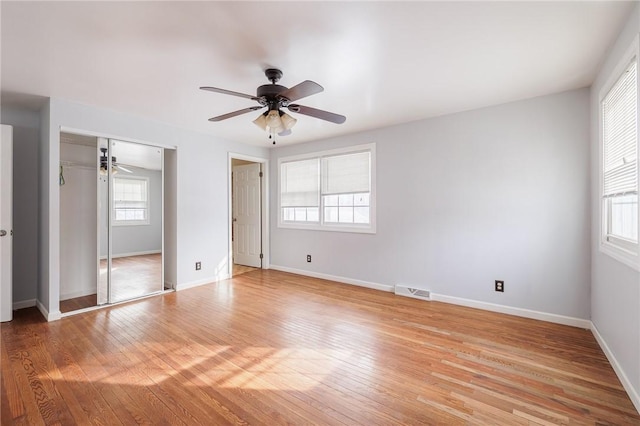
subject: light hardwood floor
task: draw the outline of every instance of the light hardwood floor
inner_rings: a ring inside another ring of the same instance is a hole
[[[162,254],[149,254],[116,258],[112,259],[112,290],[114,301],[122,301],[144,296],[151,293],[163,290],[162,279]],[[60,312],[65,313],[97,305],[97,294],[89,295],[60,301]],[[100,278],[103,284],[99,290],[103,292],[101,300],[107,300],[107,287],[106,282],[107,260],[100,260]]]
[[[239,275],[259,269],[259,268],[236,264],[234,263],[232,266],[231,276],[233,277],[237,277]]]
[[[1,425],[20,424],[220,424],[447,424],[519,425],[528,424],[640,424],[640,418],[590,331],[440,303],[415,300],[367,289],[268,270],[256,270],[225,281],[103,309],[46,323],[35,309],[18,310],[12,322],[1,324]]]

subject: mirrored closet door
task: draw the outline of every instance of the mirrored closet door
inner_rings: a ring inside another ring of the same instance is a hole
[[[113,303],[149,295],[163,290],[162,234],[163,226],[162,218],[163,210],[163,152],[161,148],[122,141],[108,140],[109,156],[101,151],[101,173],[104,168],[107,176],[100,188],[101,206],[101,229],[100,240],[108,261],[108,285],[99,287],[99,300],[104,303]],[[111,161],[106,160],[110,155]]]
[[[144,297],[164,290],[163,228],[164,148],[124,141],[65,133],[61,133],[60,170],[60,207],[61,257],[60,308],[62,313]]]

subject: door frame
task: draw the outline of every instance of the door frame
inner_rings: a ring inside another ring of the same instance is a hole
[[[232,210],[233,206],[232,167],[232,160],[242,160],[256,163],[260,163],[263,175],[262,179],[260,195],[261,199],[261,228],[262,250],[263,255],[262,264],[262,269],[270,269],[270,263],[269,202],[269,160],[265,158],[246,155],[238,153],[228,152],[228,242],[227,269],[227,274],[230,278],[232,274],[233,251],[232,230],[233,211]]]
[[[1,127],[0,148],[0,179],[2,187],[0,205],[0,226],[5,234],[1,237],[0,244],[0,255],[2,268],[0,274],[0,322],[5,322],[13,320],[13,282],[12,278],[13,268],[12,264],[13,242],[13,147],[13,126],[3,124]]]

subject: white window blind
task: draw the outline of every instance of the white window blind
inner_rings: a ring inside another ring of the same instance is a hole
[[[603,165],[603,196],[607,197],[638,193],[637,137],[637,60],[635,59],[602,101],[603,147],[604,152]]]
[[[149,203],[148,192],[148,181],[145,179],[126,178],[114,177],[113,198],[114,218],[116,222],[148,222],[148,207]]]
[[[375,184],[375,144],[359,145],[283,158],[279,159],[279,189],[280,197],[278,226],[283,227],[344,232],[353,232],[376,233],[375,213],[376,209]]]
[[[353,154],[330,156],[322,158],[322,195],[331,195],[370,192],[370,166],[371,156],[370,152],[362,152]]]
[[[306,160],[281,163],[281,179],[280,183],[281,187],[281,207],[319,207],[319,162],[317,158]]]

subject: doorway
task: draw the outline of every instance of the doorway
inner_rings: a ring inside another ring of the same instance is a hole
[[[60,132],[60,230],[61,234],[60,261],[60,310],[63,314],[148,296],[164,291],[164,148],[145,144],[66,132]]]
[[[257,269],[267,268],[268,261],[266,255],[268,251],[267,212],[267,160],[235,154],[230,154],[229,163],[230,198],[229,203],[230,208],[229,275],[233,277]]]

